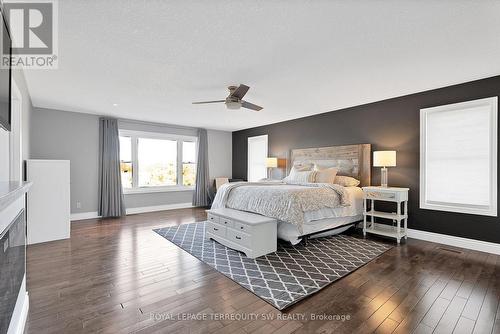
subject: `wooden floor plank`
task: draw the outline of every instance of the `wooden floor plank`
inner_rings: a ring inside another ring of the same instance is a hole
[[[433,333],[440,334],[448,334],[452,333],[468,300],[458,296],[455,296],[448,307],[444,314],[440,320]]]
[[[425,324],[433,330],[437,325],[440,321],[443,315],[450,304],[450,300],[441,297],[436,300],[422,320],[421,323]]]
[[[477,334],[484,333],[492,333],[496,315],[497,310],[499,303],[499,295],[492,287],[485,296],[480,312],[477,319],[475,327],[473,333]]]
[[[480,279],[477,283],[473,289],[466,305],[462,313],[462,316],[475,321],[478,317],[484,300],[489,282],[489,279]]]
[[[472,320],[464,317],[460,317],[453,332],[453,334],[468,334],[472,333],[475,323],[476,322]]]
[[[382,324],[376,329],[375,333],[378,334],[387,334],[392,333],[399,324],[399,323],[389,318],[386,318]]]

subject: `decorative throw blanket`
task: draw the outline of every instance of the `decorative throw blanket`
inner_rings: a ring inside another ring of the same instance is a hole
[[[294,184],[279,182],[237,182],[235,183],[227,183],[220,187],[212,205],[212,209],[227,207],[238,210],[256,213],[296,225],[301,233],[303,232],[304,217],[304,213],[308,211],[315,211],[324,208],[336,208],[350,205],[349,197],[343,186],[334,184],[318,183],[306,183]]]

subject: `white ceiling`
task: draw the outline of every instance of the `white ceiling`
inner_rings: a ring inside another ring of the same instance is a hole
[[[26,75],[33,103],[37,107],[110,115],[117,117],[226,130],[235,130],[277,122],[500,74],[500,1],[397,1],[298,1],[294,0],[254,1],[197,1],[59,0],[59,70],[29,70]],[[192,101],[224,99],[228,93],[225,86],[242,83],[251,87],[245,99],[265,108],[260,112],[226,110],[224,104],[199,106],[190,105]]]

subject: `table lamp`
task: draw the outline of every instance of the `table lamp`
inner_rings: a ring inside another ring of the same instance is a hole
[[[381,167],[381,187],[388,187],[388,172],[387,167],[396,167],[396,151],[374,151],[373,156],[373,167]]]
[[[266,166],[268,170],[268,178],[270,178],[270,172],[272,168],[277,168],[278,166],[278,159],[275,157],[268,157],[266,160]]]

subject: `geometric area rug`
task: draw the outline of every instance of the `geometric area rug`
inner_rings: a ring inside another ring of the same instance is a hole
[[[253,293],[279,310],[282,310],[315,293],[340,278],[349,274],[393,247],[380,242],[343,235],[339,235],[310,239],[307,246],[300,244],[294,246],[287,243],[278,243],[277,251],[255,259],[247,258],[244,253],[226,247],[215,241],[205,238],[205,222],[200,222],[155,229],[154,231],[163,237]]]

